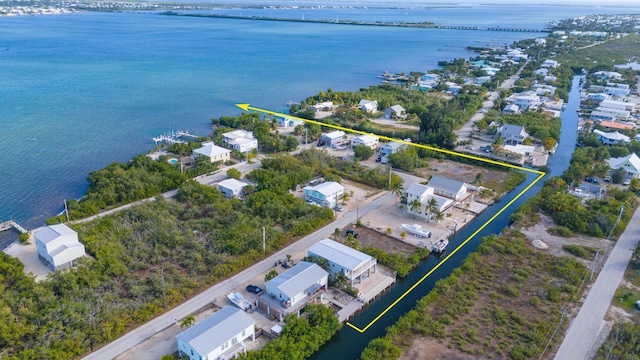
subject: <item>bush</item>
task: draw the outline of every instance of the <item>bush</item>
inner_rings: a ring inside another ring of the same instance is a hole
[[[549,233],[555,235],[568,238],[568,237],[572,237],[574,234],[570,229],[564,226],[558,226],[556,227],[550,228],[548,231]]]
[[[580,258],[594,259],[597,249],[581,245],[573,244],[567,244],[563,246],[563,250],[567,251],[573,255]]]

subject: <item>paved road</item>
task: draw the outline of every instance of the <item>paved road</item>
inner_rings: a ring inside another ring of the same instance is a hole
[[[168,312],[152,320],[88,355],[83,359],[112,359],[129,349],[139,344],[159,332],[174,324],[176,319],[180,320],[197,310],[206,306],[211,303],[213,299],[222,297],[244,283],[272,269],[274,264],[277,260],[282,259],[288,254],[294,254],[306,249],[319,240],[328,237],[333,234],[335,228],[341,228],[356,221],[356,215],[361,217],[385,204],[393,194],[388,193],[358,209],[357,213],[352,211],[345,213],[343,217],[318,230],[272,255],[266,259],[246,269],[233,277],[215,285]]]
[[[640,207],[634,214],[624,233],[620,237],[606,261],[602,270],[588,294],[586,299],[577,316],[573,321],[555,357],[556,360],[582,360],[587,359],[615,292],[619,285],[640,236]]]

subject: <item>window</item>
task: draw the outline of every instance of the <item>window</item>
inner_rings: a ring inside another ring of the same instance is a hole
[[[238,342],[237,337],[233,337],[231,341],[231,345],[234,345]]]
[[[242,331],[241,335],[244,336],[245,336],[246,330],[246,329]]]

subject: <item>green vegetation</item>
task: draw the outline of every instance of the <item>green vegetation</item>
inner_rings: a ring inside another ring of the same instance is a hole
[[[492,122],[497,122],[501,124],[510,124],[523,126],[530,135],[537,139],[544,140],[550,138],[559,141],[560,137],[560,128],[561,122],[560,118],[553,118],[549,119],[545,114],[529,111],[522,114],[514,115],[507,115],[496,112],[488,112],[483,119],[475,123],[475,126],[479,129],[488,129],[488,125]]]
[[[410,271],[418,265],[422,259],[426,258],[429,254],[429,250],[425,248],[418,248],[413,254],[408,255],[398,252],[389,253],[373,246],[360,246],[359,250],[377,259],[379,263],[394,269],[399,277],[404,277],[408,275]]]
[[[239,358],[247,360],[260,360],[258,359],[270,360],[287,359],[285,360],[305,359],[314,353],[340,329],[342,325],[332,311],[332,310],[320,304],[306,306],[302,317],[298,318],[296,314],[287,315],[282,333],[279,337],[268,342],[263,349],[256,351],[252,351],[245,354],[240,354]]]
[[[354,149],[354,156],[357,161],[360,161],[365,160],[369,158],[374,155],[374,150],[369,147],[365,145],[356,145]]]
[[[581,284],[588,274],[588,270],[577,261],[567,257],[559,258],[536,251],[527,246],[524,237],[518,231],[507,231],[501,237],[491,236],[483,239],[476,252],[472,254],[448,277],[437,282],[434,289],[417,303],[416,307],[398,320],[396,324],[388,328],[386,337],[373,340],[361,355],[361,359],[397,359],[403,350],[425,338],[435,338],[445,345],[476,357],[521,359],[539,357],[554,330],[565,303],[581,290]]]
[[[566,251],[577,257],[582,258],[589,260],[593,260],[598,250],[592,247],[574,244],[565,244],[562,248]]]
[[[640,357],[638,350],[640,347],[640,324],[636,323],[625,323],[614,325],[606,341],[599,350],[595,360],[638,360]]]
[[[557,56],[556,60],[570,65],[573,69],[578,70],[583,68],[590,72],[602,70],[609,70],[613,71],[613,65],[618,64],[625,64],[631,60],[640,58],[640,35],[636,34],[630,34],[618,39],[609,40],[597,45],[593,46],[575,49],[569,52]]]
[[[214,142],[221,142],[223,133],[231,131],[235,129],[242,129],[252,131],[254,136],[258,141],[260,151],[264,153],[271,153],[286,152],[295,150],[299,144],[297,140],[294,136],[281,136],[278,131],[278,121],[274,118],[261,118],[259,113],[243,113],[242,115],[233,117],[227,116],[223,116],[218,119],[211,119],[212,124],[216,126],[221,125],[214,131],[213,138]]]

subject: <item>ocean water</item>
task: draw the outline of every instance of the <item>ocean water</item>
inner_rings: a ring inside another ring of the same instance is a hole
[[[86,192],[88,174],[115,161],[126,162],[133,156],[153,148],[152,137],[171,130],[187,130],[192,133],[209,134],[210,118],[241,113],[233,104],[246,103],[275,110],[290,100],[298,101],[322,90],[350,91],[378,83],[376,76],[385,71],[395,72],[426,71],[437,68],[437,61],[474,55],[464,50],[467,45],[506,44],[541,34],[529,33],[419,29],[165,16],[147,13],[77,13],[51,16],[0,17],[0,170],[0,220],[14,219],[29,229],[42,225],[45,219],[62,211],[64,199],[79,198]],[[506,24],[512,11],[485,11],[485,24],[493,21]],[[0,249],[10,235],[0,233]],[[541,17],[534,22],[541,28],[548,22]],[[558,19],[557,13],[548,9],[549,20]],[[453,17],[441,9],[441,18]]]

